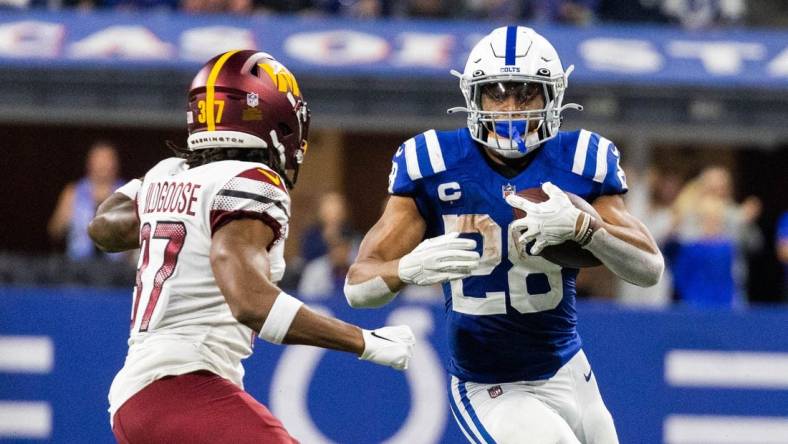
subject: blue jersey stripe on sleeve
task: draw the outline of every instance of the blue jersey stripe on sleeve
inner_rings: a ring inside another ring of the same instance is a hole
[[[421,177],[428,177],[434,174],[435,172],[433,168],[427,146],[425,134],[421,133],[414,138],[415,142],[415,150],[419,167],[422,173]]]
[[[603,183],[608,173],[608,154],[612,141],[600,136],[600,138],[597,146],[596,165],[596,169],[593,178],[594,182]]]
[[[404,145],[405,145],[405,151],[404,149],[406,163],[406,167],[408,175],[411,180],[417,180],[423,178],[421,171],[418,160],[416,149],[416,143],[413,138],[407,140]]]
[[[578,136],[577,143],[575,147],[574,157],[573,161],[572,172],[579,175],[582,175],[586,162],[586,156],[588,149],[591,133],[586,130],[581,130]]]
[[[590,137],[587,151],[585,164],[582,175],[588,178],[592,178],[595,176],[597,167],[597,158],[599,143],[600,145],[599,136],[595,133],[591,133]]]
[[[603,190],[610,190],[616,193],[626,192],[628,188],[626,181],[626,176],[620,164],[620,154],[612,141],[606,154],[607,162],[607,173],[603,183]]]
[[[430,130],[425,133],[424,134],[431,167],[435,174],[445,171],[446,168],[442,153],[440,144],[435,130]]]

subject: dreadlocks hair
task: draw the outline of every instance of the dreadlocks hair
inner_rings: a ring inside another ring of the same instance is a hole
[[[241,149],[237,148],[210,148],[193,151],[177,145],[171,141],[167,140],[165,144],[177,157],[185,159],[189,167],[193,168],[213,162],[228,160],[232,160],[261,163],[265,164],[281,175],[289,188],[292,188],[294,180],[292,181],[288,178],[284,171],[284,166],[280,166],[276,156],[271,156],[267,148],[252,149],[246,148]]]
[[[219,148],[211,148],[194,151],[181,147],[170,141],[166,141],[166,146],[179,158],[185,159],[190,168],[196,167],[213,162],[227,160],[232,160],[254,162],[269,164],[268,150],[264,148],[257,149]],[[278,165],[273,165],[272,167],[278,167]]]

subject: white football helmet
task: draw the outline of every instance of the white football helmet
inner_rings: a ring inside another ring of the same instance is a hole
[[[568,77],[574,67],[570,66],[565,72],[555,48],[543,37],[530,28],[521,26],[508,26],[495,29],[477,43],[470,53],[463,74],[452,69],[452,74],[460,78],[460,87],[466,102],[466,107],[451,108],[447,112],[468,112],[467,123],[472,139],[508,158],[522,157],[557,135],[562,120],[561,113],[568,108],[582,110],[579,104],[562,104]],[[544,108],[533,110],[496,111],[483,111],[481,104],[481,91],[485,85],[495,85],[502,90],[518,83],[522,85],[522,91],[533,90],[533,84],[539,85],[545,102]]]

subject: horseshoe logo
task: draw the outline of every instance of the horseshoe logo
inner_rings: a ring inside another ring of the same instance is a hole
[[[422,442],[437,442],[444,432],[447,418],[446,402],[434,402],[445,397],[446,377],[439,357],[426,337],[433,331],[434,324],[429,308],[403,307],[392,311],[387,318],[387,325],[405,324],[411,327],[417,340],[416,351],[405,374],[409,388],[411,403],[406,419],[395,434],[383,442],[387,444],[410,444]],[[309,414],[307,395],[315,371],[326,350],[321,348],[306,346],[288,346],[283,353],[273,374],[269,396],[271,409],[293,435],[302,442],[320,444],[333,444],[332,440],[325,436],[316,425]],[[331,315],[327,308],[314,306],[314,310],[327,315]]]

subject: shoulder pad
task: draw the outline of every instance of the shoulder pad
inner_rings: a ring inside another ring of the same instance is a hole
[[[170,157],[164,159],[159,162],[146,173],[145,177],[161,175],[168,176],[174,175],[189,169],[185,159],[174,157]]]
[[[266,167],[245,163],[236,165],[230,165],[230,178],[218,188],[210,205],[210,225],[212,234],[229,221],[239,218],[248,218],[259,219],[271,227],[275,234],[274,243],[286,237],[290,213],[290,199],[284,183],[280,176]]]
[[[442,172],[446,170],[446,166],[440,142],[436,131],[431,129],[408,140],[402,145],[395,156],[403,155],[407,174],[410,180],[416,180],[431,176]]]
[[[275,172],[269,168],[261,166],[249,168],[235,176],[272,185],[286,193],[288,193],[284,180]]]
[[[620,154],[615,145],[608,139],[596,133],[582,129],[577,132],[569,134],[566,138],[566,155],[571,155],[571,172],[603,185],[604,190],[624,192],[627,187],[624,173],[620,166]]]

